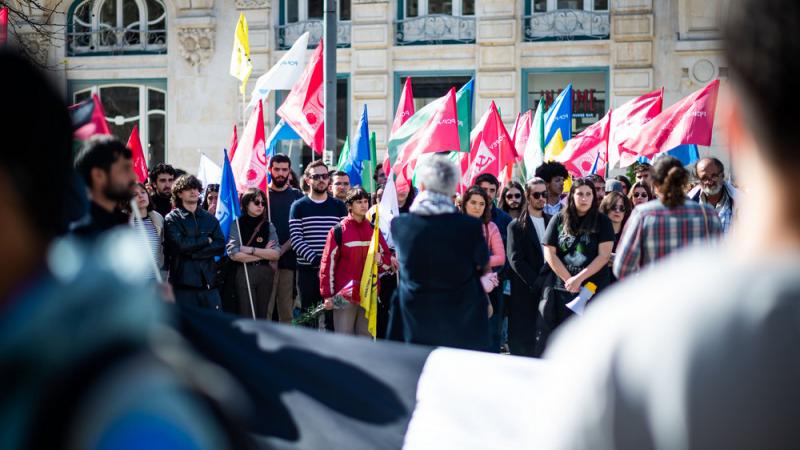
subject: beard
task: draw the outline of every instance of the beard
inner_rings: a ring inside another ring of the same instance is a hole
[[[320,188],[315,185],[312,185],[312,191],[317,194],[321,194],[329,192],[327,186]]]
[[[703,193],[707,196],[714,196],[720,193],[722,189],[722,184],[718,184],[712,187],[706,187],[704,186],[701,188]]]
[[[119,202],[129,202],[132,196],[132,190],[134,185],[133,183],[126,188],[122,188],[109,184],[103,189],[103,193],[108,199]]]
[[[508,203],[508,208],[511,210],[520,210],[521,208],[521,203]]]
[[[272,178],[272,182],[276,188],[283,188],[286,184],[288,182],[288,178],[286,177],[281,177],[275,176]]]

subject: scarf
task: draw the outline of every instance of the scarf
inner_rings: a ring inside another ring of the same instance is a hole
[[[409,210],[410,213],[427,216],[447,214],[456,212],[456,208],[449,196],[443,194],[430,191],[422,191],[415,198]]]
[[[246,246],[248,245],[248,241],[251,237],[257,226],[264,218],[260,216],[258,217],[251,217],[244,211],[239,219],[239,223],[241,234],[241,245]],[[266,242],[258,243],[255,240],[249,245],[262,248],[265,246]],[[260,231],[264,230],[268,225],[265,219],[265,222]]]

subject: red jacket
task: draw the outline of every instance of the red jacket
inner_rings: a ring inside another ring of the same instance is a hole
[[[373,225],[365,219],[358,223],[349,215],[340,222],[342,230],[342,246],[338,246],[334,237],[334,227],[328,233],[326,243],[323,253],[320,269],[320,290],[323,298],[332,297],[349,283],[353,281],[353,303],[360,303],[359,287],[373,232]],[[387,271],[391,266],[391,252],[382,235],[379,234],[380,243],[379,250],[379,272]]]

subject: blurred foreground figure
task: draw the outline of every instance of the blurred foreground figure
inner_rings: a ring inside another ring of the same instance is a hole
[[[796,448],[800,439],[800,388],[797,381],[800,370],[800,236],[800,192],[793,183],[785,183],[800,171],[800,131],[787,111],[800,102],[800,58],[800,41],[795,37],[800,26],[800,3],[790,0],[732,0],[723,29],[730,80],[717,112],[744,192],[739,196],[740,211],[726,241],[716,248],[700,248],[672,256],[607,291],[587,315],[564,326],[546,355],[556,372],[541,401],[535,439],[539,449],[765,449]],[[714,278],[697,276],[702,273],[714,273]]]
[[[138,256],[141,245],[134,233],[122,227],[91,240],[57,237],[65,232],[75,209],[74,173],[71,168],[72,128],[65,104],[46,79],[23,58],[0,49],[0,86],[8,87],[4,102],[14,107],[0,108],[0,227],[0,258],[4,263],[0,275],[0,378],[3,382],[0,398],[0,449],[63,449],[222,449],[248,446],[225,418],[217,398],[237,393],[222,371],[196,360],[184,350],[177,335],[166,327],[164,305],[156,299],[155,290],[146,278],[150,265]]]

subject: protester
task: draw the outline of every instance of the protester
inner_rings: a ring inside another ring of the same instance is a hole
[[[653,170],[651,164],[644,162],[638,162],[634,164],[635,183],[643,183],[647,185],[652,189],[652,174]]]
[[[679,160],[669,156],[662,156],[656,162],[652,176],[658,199],[636,208],[629,221],[621,238],[614,264],[614,274],[621,279],[662,258],[676,250],[697,241],[704,240],[717,236],[721,231],[721,226],[718,216],[710,206],[692,201],[685,196],[684,187],[688,180],[688,173]]]
[[[294,171],[295,170],[290,170],[288,178],[288,182],[291,187],[300,191],[304,192],[305,185],[302,189],[300,183],[298,176]]]
[[[280,250],[277,233],[274,225],[269,220],[267,214],[267,199],[264,192],[256,188],[250,188],[242,196],[240,200],[242,214],[231,226],[230,239],[227,245],[227,252],[233,262],[238,263],[235,278],[236,290],[239,303],[239,311],[242,316],[268,320],[268,305],[271,298],[274,280],[274,270],[269,263],[279,260]]]
[[[189,443],[196,449],[234,449],[246,444],[229,440],[240,422],[232,420],[227,407],[240,391],[216,368],[198,361],[167,329],[166,309],[140,274],[147,269],[139,259],[123,257],[126,249],[137,244],[129,228],[120,227],[92,242],[63,235],[86,189],[78,189],[78,176],[72,168],[72,127],[63,94],[26,58],[0,48],[0,86],[5,86],[4,100],[15,107],[0,108],[0,133],[3,137],[3,149],[0,153],[0,230],[0,257],[4,262],[0,277],[0,343],[4,392],[0,404],[2,449],[113,448],[153,448],[154,442]],[[188,373],[205,374],[189,381]],[[225,404],[219,402],[219,392],[225,392]]]
[[[491,214],[490,209],[487,205],[491,204],[490,198],[484,189],[477,186],[473,186],[467,190],[463,196],[462,208],[462,212],[481,221],[483,225],[483,237],[489,249],[489,267],[493,270],[498,271],[502,269],[505,264],[505,250],[498,227],[491,220]]]
[[[396,185],[396,191],[397,199],[398,203],[399,213],[409,213],[410,208],[414,201],[417,194],[416,190],[413,186],[405,185]]]
[[[347,213],[344,203],[328,195],[329,177],[328,168],[322,160],[316,160],[309,164],[304,170],[304,179],[311,188],[308,195],[294,202],[290,208],[289,225],[291,244],[297,255],[297,285],[303,313],[323,302],[320,292],[319,270],[328,231],[342,219]],[[332,314],[326,316],[327,327],[332,327]]]
[[[165,218],[173,208],[171,200],[172,196],[172,186],[177,176],[177,172],[171,165],[160,163],[150,170],[149,175],[150,188],[152,189],[152,199],[155,210]]]
[[[93,237],[116,226],[128,224],[128,216],[119,208],[120,203],[126,203],[130,201],[136,181],[136,175],[133,168],[131,151],[117,139],[110,136],[99,135],[91,138],[77,157],[75,167],[89,189],[91,202],[88,217],[73,225],[74,231],[78,236]]]
[[[615,180],[621,182],[624,186],[623,191],[622,191],[624,195],[628,196],[629,193],[631,189],[631,183],[627,176],[623,175],[618,175],[612,178]]]
[[[633,209],[630,200],[620,192],[612,191],[607,194],[600,203],[599,209],[601,214],[605,215],[610,219],[615,236],[614,243],[611,253],[615,252],[622,232]]]
[[[712,206],[716,211],[721,223],[723,232],[728,232],[738,209],[737,198],[737,190],[730,182],[726,181],[724,165],[718,158],[703,158],[696,163],[695,170],[695,175],[701,184],[688,192],[688,197],[695,201]]]
[[[504,188],[500,197],[500,209],[514,219],[518,218],[525,207],[524,189],[520,183],[515,181],[510,181]]]
[[[543,179],[535,177],[526,183],[525,193],[526,205],[519,218],[515,219],[508,227],[508,239],[507,254],[511,269],[511,295],[507,306],[508,322],[508,341],[509,351],[512,355],[525,356],[535,356],[536,328],[538,305],[541,294],[543,278],[542,273],[546,268],[542,246],[545,230],[551,219],[549,215],[542,213],[548,197],[546,184]]]
[[[219,192],[220,184],[208,184],[205,189],[204,194],[203,201],[201,207],[212,215],[215,215],[219,196]]]
[[[339,295],[347,301],[346,305],[333,311],[334,329],[336,333],[370,336],[365,310],[360,307],[361,298],[359,289],[374,229],[373,225],[365,218],[370,206],[369,194],[360,186],[349,191],[345,203],[350,214],[328,232],[320,268],[320,289],[326,309],[331,310],[334,306],[333,297]],[[379,272],[389,271],[392,267],[392,259],[391,252],[381,233],[378,252]]]
[[[487,286],[482,285],[481,277],[488,269],[489,256],[479,220],[457,212],[451,200],[460,178],[460,171],[454,163],[444,156],[436,155],[420,162],[416,169],[416,178],[420,191],[410,209],[410,214],[402,214],[391,221],[391,232],[396,248],[400,279],[398,287],[392,300],[389,328],[387,334],[390,339],[432,346],[447,346],[478,350],[489,349],[488,315],[490,304],[485,292],[496,287],[487,276]]]
[[[223,255],[226,244],[218,222],[214,216],[199,207],[199,196],[203,185],[194,175],[183,175],[176,180],[172,187],[172,200],[176,207],[165,219],[165,248],[169,262],[169,280],[174,289],[175,297],[178,304],[194,306],[219,310],[221,306],[221,297],[214,283],[216,271],[214,258]]]
[[[543,419],[532,432],[542,449],[621,449],[661,448],[708,449],[794,448],[800,437],[796,417],[800,416],[800,396],[794,386],[798,369],[796,350],[800,263],[800,203],[796,186],[785,181],[797,177],[800,155],[797,151],[798,133],[794,118],[787,114],[800,99],[796,90],[786,88],[800,75],[797,56],[800,46],[795,36],[800,23],[800,3],[788,0],[739,0],[725,4],[721,34],[728,76],[716,109],[722,124],[715,132],[729,146],[734,165],[743,169],[736,178],[749,191],[740,197],[740,213],[723,244],[681,252],[607,294],[584,319],[567,325],[548,353],[551,375],[560,383],[539,399]]]
[[[535,176],[544,180],[547,185],[548,191],[548,199],[544,209],[544,213],[553,216],[559,213],[564,206],[564,183],[569,175],[567,169],[563,164],[553,161],[549,161],[536,168],[535,172]]]
[[[612,179],[608,179],[605,184],[605,193],[606,195],[611,192],[616,192],[621,194],[625,196],[626,189],[624,184],[618,180]]]
[[[337,199],[343,202],[346,200],[347,194],[351,187],[349,175],[345,172],[341,171],[334,171],[331,175],[331,187],[333,196]]]
[[[374,182],[376,187],[378,186],[385,185],[387,181],[387,175],[383,168],[382,163],[378,163],[374,170],[373,177]]]
[[[537,344],[536,355],[540,355],[546,344],[550,333],[573,314],[565,305],[576,298],[583,287],[598,293],[610,283],[608,264],[613,245],[614,237],[613,227],[609,219],[598,211],[598,203],[593,182],[585,177],[574,180],[567,199],[567,206],[551,220],[546,229],[544,237],[544,258],[553,272],[544,283],[543,297],[539,307],[543,314],[537,322]]]
[[[279,153],[270,158],[269,167],[271,178],[269,189],[269,212],[271,216],[271,222],[276,228],[281,257],[278,261],[274,279],[272,295],[267,312],[267,318],[272,319],[274,308],[277,308],[278,319],[281,323],[288,324],[292,322],[295,299],[294,291],[295,281],[295,273],[297,269],[297,257],[291,245],[289,223],[289,217],[291,206],[295,201],[303,197],[302,192],[290,186],[288,179],[291,175],[291,161],[285,154]]]
[[[592,174],[587,177],[590,178],[593,183],[595,191],[595,194],[598,200],[598,204],[604,198],[606,191],[605,186],[606,188],[606,183],[603,177],[596,174]]]
[[[134,194],[134,199],[138,208],[139,215],[142,219],[141,224],[136,220],[132,212],[130,219],[134,227],[140,227],[143,229],[147,239],[143,244],[150,248],[155,262],[159,270],[162,270],[164,266],[163,230],[164,226],[164,218],[157,212],[153,209],[153,205],[150,200],[150,196],[144,184],[140,183],[136,183],[133,190]],[[141,230],[139,234],[141,237]]]
[[[637,181],[633,185],[629,193],[629,198],[634,208],[647,203],[655,198],[653,194],[649,184],[645,182],[641,182]]]

